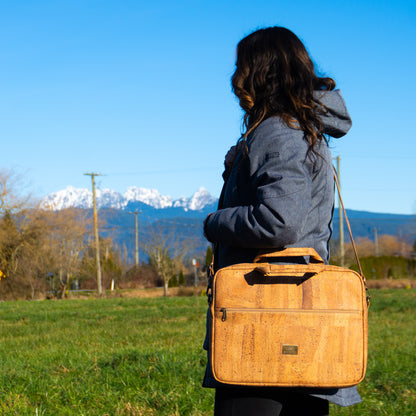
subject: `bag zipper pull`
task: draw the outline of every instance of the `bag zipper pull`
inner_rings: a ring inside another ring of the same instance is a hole
[[[221,307],[220,312],[222,312],[222,316],[221,320],[224,322],[226,319],[226,308],[222,308]]]

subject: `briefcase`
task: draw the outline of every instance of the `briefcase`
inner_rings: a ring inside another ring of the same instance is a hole
[[[222,383],[237,385],[295,387],[344,387],[356,385],[364,378],[367,359],[367,317],[368,303],[364,277],[352,270],[336,266],[326,265],[313,248],[290,248],[280,251],[266,254],[256,259],[254,263],[237,264],[218,270],[213,279],[212,290],[210,334],[210,356],[212,371],[216,380]],[[301,258],[310,258],[309,264],[272,264],[283,261],[290,262]]]

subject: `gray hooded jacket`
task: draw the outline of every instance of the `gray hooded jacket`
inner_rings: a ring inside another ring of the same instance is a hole
[[[334,200],[334,184],[331,153],[325,141],[316,147],[319,157],[308,151],[309,145],[305,139],[303,131],[288,127],[278,116],[265,119],[247,140],[248,153],[244,155],[241,150],[235,158],[222,192],[219,209],[206,219],[204,229],[206,237],[216,245],[215,258],[215,269],[238,263],[251,262],[262,249],[282,249],[286,247],[313,247],[327,263],[329,259],[329,243]],[[329,110],[321,118],[324,124],[326,134],[338,138],[344,136],[351,127],[351,121],[343,99],[339,90],[333,91],[316,91],[317,98]],[[361,400],[355,387],[353,388],[315,391],[316,395],[343,406],[351,405]],[[217,387],[217,382],[212,378],[209,363],[204,381],[205,387]]]

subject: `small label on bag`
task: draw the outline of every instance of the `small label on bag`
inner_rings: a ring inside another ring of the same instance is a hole
[[[287,355],[298,355],[298,345],[290,345],[284,344],[282,347],[282,354]]]

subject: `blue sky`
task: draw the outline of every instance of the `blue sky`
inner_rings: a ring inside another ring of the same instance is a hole
[[[331,141],[333,156],[341,156],[342,189],[346,207],[353,209],[380,212],[416,214],[416,134],[412,123],[415,118],[416,8],[414,1],[305,1],[174,1],[90,0],[0,0],[0,134],[2,145],[0,168],[12,169],[24,177],[34,195],[40,197],[70,185],[90,189],[90,178],[83,173],[96,172],[106,175],[98,178],[98,186],[123,192],[130,186],[153,188],[173,197],[190,196],[202,185],[215,196],[219,195],[222,183],[221,176],[224,155],[240,135],[241,113],[230,88],[230,77],[234,70],[235,46],[241,38],[259,27],[277,25],[287,26],[302,39],[322,73],[334,77],[343,93],[353,120],[353,128],[345,138]]]

